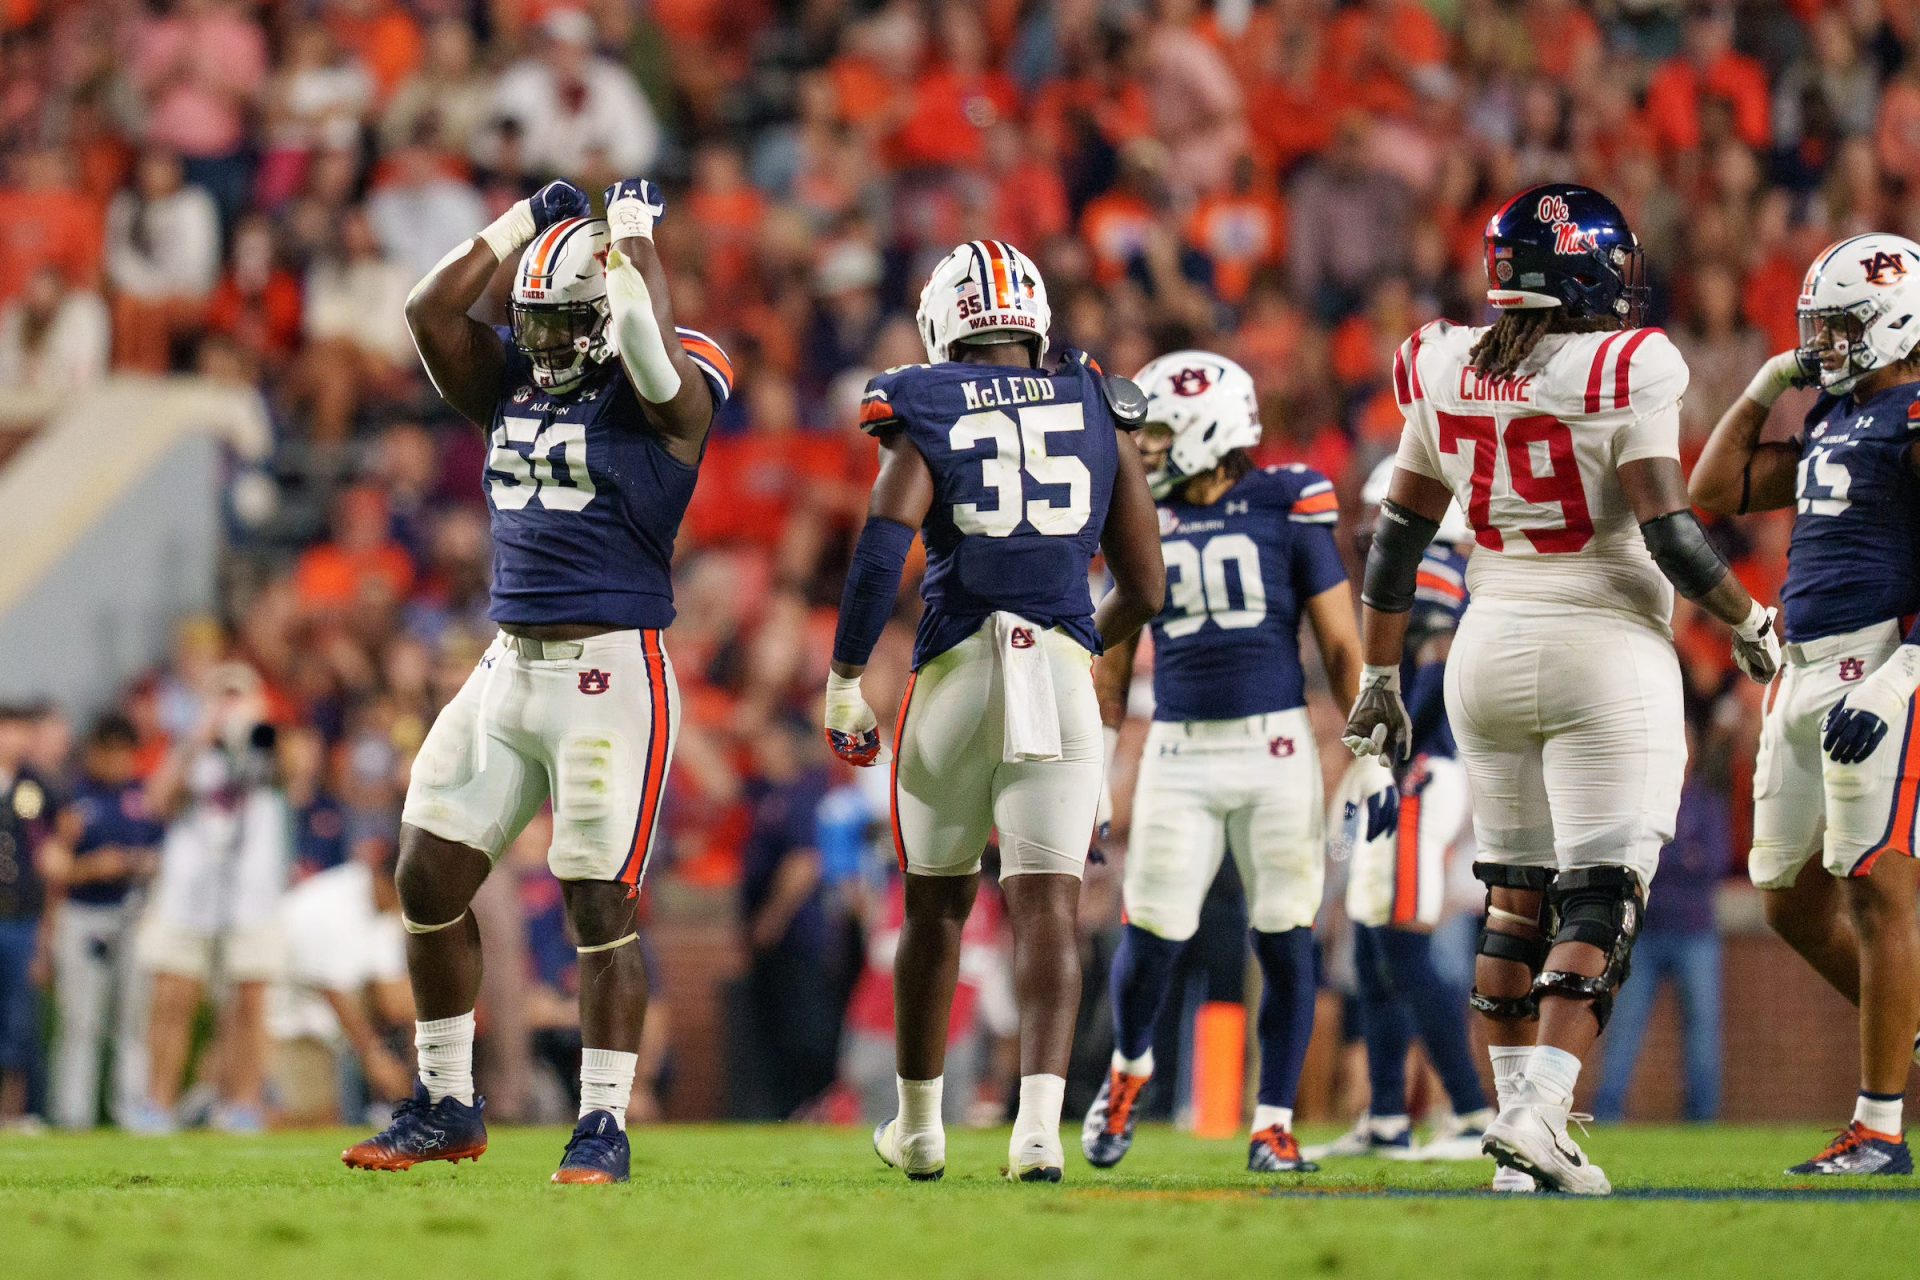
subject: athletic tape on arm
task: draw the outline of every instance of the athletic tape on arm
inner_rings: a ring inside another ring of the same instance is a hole
[[[665,404],[673,400],[681,388],[681,375],[673,363],[655,315],[650,292],[637,266],[616,248],[609,250],[606,268],[607,293],[615,345],[623,364],[642,398],[652,404]]]

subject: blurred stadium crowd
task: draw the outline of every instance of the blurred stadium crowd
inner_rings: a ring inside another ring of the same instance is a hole
[[[954,242],[987,233],[1017,243],[1042,265],[1055,306],[1055,335],[1125,372],[1176,346],[1214,346],[1244,363],[1261,386],[1265,462],[1302,461],[1333,477],[1348,501],[1400,428],[1387,375],[1394,344],[1428,317],[1481,317],[1481,227],[1502,198],[1535,180],[1577,178],[1613,195],[1648,246],[1657,313],[1693,367],[1684,431],[1693,449],[1764,357],[1795,342],[1793,304],[1803,267],[1824,242],[1869,228],[1920,234],[1920,8],[1897,0],[1799,0],[1741,5],[1640,0],[977,0],[0,0],[0,387],[63,396],[110,372],[186,372],[261,388],[279,433],[270,467],[234,474],[225,617],[187,621],[171,658],[125,694],[120,716],[76,735],[60,708],[11,709],[0,726],[0,773],[24,839],[80,856],[1,859],[0,1116],[21,1112],[25,1081],[65,1123],[91,1122],[96,1057],[70,1042],[108,1034],[96,970],[115,964],[157,1029],[121,1042],[120,1118],[165,1127],[207,964],[192,929],[266,932],[280,944],[278,992],[237,936],[214,962],[236,995],[202,1065],[223,1124],[259,1123],[264,1074],[288,1111],[334,1114],[331,1051],[345,1046],[376,1097],[406,1076],[385,1033],[410,1018],[383,881],[411,754],[484,645],[488,552],[480,434],[449,415],[422,377],[400,317],[407,289],[451,247],[550,176],[594,191],[630,173],[661,178],[672,202],[659,236],[680,320],[719,338],[739,371],[682,534],[672,648],[688,708],[651,895],[682,911],[736,914],[744,974],[733,1019],[774,1063],[750,1107],[785,1115],[841,1076],[851,1091],[887,1030],[888,859],[871,838],[885,796],[828,761],[812,729],[843,567],[864,506],[873,448],[850,424],[869,374],[923,357],[910,316],[925,269]],[[1677,628],[1699,714],[1689,835],[1710,850],[1707,893],[1738,847],[1756,702],[1731,678],[1720,633],[1684,612]],[[519,945],[511,1063],[565,1058],[571,955],[535,827],[488,908]],[[246,857],[249,788],[283,794],[292,815],[251,901],[214,910],[190,889],[167,889],[167,860],[197,856],[224,882]],[[1751,586],[1771,599],[1784,569],[1784,520],[1721,530]],[[1000,1024],[988,913],[965,1026]],[[130,900],[187,903],[131,960]],[[52,978],[63,1043],[43,1066],[33,983]],[[908,599],[874,673],[903,672],[913,604]],[[1090,933],[1113,923],[1116,894],[1096,873],[1087,900]],[[299,909],[321,938],[359,934],[302,962]],[[345,867],[303,906],[279,903],[284,888]],[[667,1070],[669,1030],[661,1017],[644,1088]],[[513,1022],[493,991],[494,1031]]]

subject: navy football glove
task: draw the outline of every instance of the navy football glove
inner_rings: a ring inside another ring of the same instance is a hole
[[[1885,719],[1871,711],[1849,707],[1844,700],[1831,709],[1823,723],[1822,749],[1834,763],[1843,765],[1858,764],[1869,758],[1887,736],[1889,726]]]
[[[646,208],[655,222],[663,216],[666,206],[665,196],[661,188],[651,180],[643,178],[628,178],[606,188],[604,192],[604,203],[610,210],[616,202],[625,199],[635,199]]]
[[[559,180],[550,183],[538,190],[527,200],[533,217],[536,235],[566,219],[587,217],[590,213],[589,201],[584,191],[567,181]]]

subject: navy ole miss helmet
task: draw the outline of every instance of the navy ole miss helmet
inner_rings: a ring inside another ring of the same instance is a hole
[[[1569,318],[1609,317],[1637,327],[1647,299],[1642,250],[1619,207],[1601,193],[1579,184],[1553,183],[1532,187],[1514,196],[1492,216],[1484,233],[1489,304],[1500,310],[1562,307]]]

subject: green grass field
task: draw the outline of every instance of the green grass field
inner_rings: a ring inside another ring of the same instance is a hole
[[[270,1277],[494,1277],[589,1280],[611,1276],[1175,1277],[1313,1275],[1639,1276],[1816,1275],[1842,1257],[1848,1277],[1910,1274],[1920,1180],[1886,1179],[1842,1189],[1784,1179],[1777,1171],[1816,1150],[1826,1136],[1814,1130],[1598,1130],[1587,1145],[1622,1194],[1608,1202],[1475,1195],[1492,1167],[1336,1162],[1312,1177],[1259,1178],[1242,1172],[1243,1146],[1148,1130],[1124,1166],[1106,1174],[1088,1169],[1069,1141],[1068,1181],[1060,1186],[1011,1186],[1000,1179],[1006,1132],[951,1133],[946,1180],[915,1185],[877,1164],[861,1131],[795,1127],[667,1127],[636,1133],[633,1183],[619,1188],[557,1188],[546,1183],[566,1138],[560,1130],[499,1129],[479,1164],[422,1166],[404,1174],[351,1173],[337,1162],[346,1132],[136,1140],[113,1135],[0,1138],[0,1277],[177,1277],[242,1280]]]

